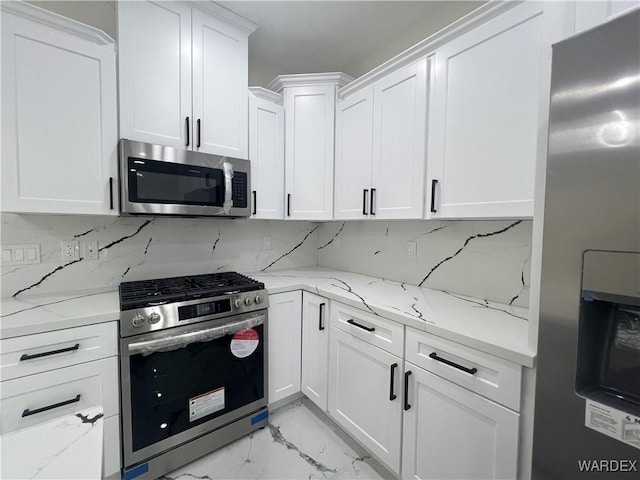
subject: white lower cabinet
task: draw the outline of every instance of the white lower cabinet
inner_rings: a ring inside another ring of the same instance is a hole
[[[269,405],[296,393],[300,392],[301,350],[301,341],[302,291],[296,291],[269,295],[268,322],[268,397]]]
[[[519,414],[497,404],[473,392],[406,362],[405,371],[408,378],[408,393],[406,401],[409,408],[404,411],[402,477],[408,479],[515,479],[517,474]]]
[[[323,297],[304,291],[302,297],[302,357],[301,392],[323,410],[327,411],[327,380],[328,344],[329,336],[328,313],[329,301]]]
[[[402,411],[400,388],[402,373],[402,359],[343,331],[332,324],[330,335],[329,362],[329,412],[332,418],[348,433],[358,441],[381,461],[394,473],[399,474],[400,470]]]

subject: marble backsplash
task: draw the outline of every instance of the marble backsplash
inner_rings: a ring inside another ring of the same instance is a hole
[[[397,221],[389,222],[377,221],[333,222],[321,224],[319,231],[319,265],[465,295],[517,306],[528,307],[531,252],[532,222],[520,220],[506,221]],[[417,245],[417,258],[407,258],[407,241],[415,241]]]
[[[82,289],[94,289],[117,286],[123,281],[214,272],[228,270],[248,272],[318,265],[317,237],[318,225],[305,222],[293,222],[235,219],[157,218],[1,214],[1,243],[5,245],[18,244],[40,244],[42,260],[40,264],[1,267],[0,271],[1,297],[20,295],[66,292]],[[61,241],[76,239],[82,241],[98,241],[99,259],[68,261],[61,260]]]

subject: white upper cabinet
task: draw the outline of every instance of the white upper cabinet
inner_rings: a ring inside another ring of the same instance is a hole
[[[334,219],[360,219],[369,217],[373,135],[373,86],[369,86],[364,89],[342,100],[338,100],[336,110],[336,125],[334,215]]]
[[[247,115],[248,34],[256,27],[246,21],[231,17],[232,23],[201,10],[179,2],[118,2],[120,113],[120,133],[123,138],[246,159],[248,151]],[[203,7],[209,9],[218,6],[212,5]]]
[[[576,1],[573,5],[575,9],[575,33],[579,33],[607,22],[612,19],[629,12],[640,7],[640,0],[603,0],[601,1]]]
[[[335,87],[330,85],[286,88],[284,92],[285,106],[285,168],[286,214],[287,218],[299,220],[331,220],[333,205],[333,167]]]
[[[252,212],[252,217],[260,219],[284,219],[284,109],[280,95],[259,87],[251,87],[249,94],[249,158],[251,162]]]
[[[113,40],[100,31],[26,4],[15,2],[2,2],[2,210],[12,212],[75,214],[118,214],[115,189],[117,150],[116,63]]]
[[[427,95],[427,59],[425,58],[389,74],[378,81],[340,100],[337,105],[336,124],[336,146],[335,219],[400,219],[423,218]]]
[[[527,2],[513,8],[442,46],[436,53],[434,96],[431,106],[429,133],[427,216],[433,218],[481,218],[532,217],[533,211],[534,177],[538,132],[538,105],[542,46],[543,2]]]
[[[427,58],[390,74],[374,84],[374,135],[372,170],[372,198],[370,215],[380,219],[402,219],[423,218],[426,134],[427,84]]]

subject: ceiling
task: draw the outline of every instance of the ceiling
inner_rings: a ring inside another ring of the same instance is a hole
[[[266,86],[276,75],[285,74],[341,71],[356,78],[478,7],[485,2],[477,1],[363,1],[229,1],[215,2],[260,25],[249,39],[249,85]]]

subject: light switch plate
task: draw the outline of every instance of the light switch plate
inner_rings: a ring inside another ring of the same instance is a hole
[[[2,245],[2,266],[24,265],[41,263],[40,244],[25,244],[21,245]]]

